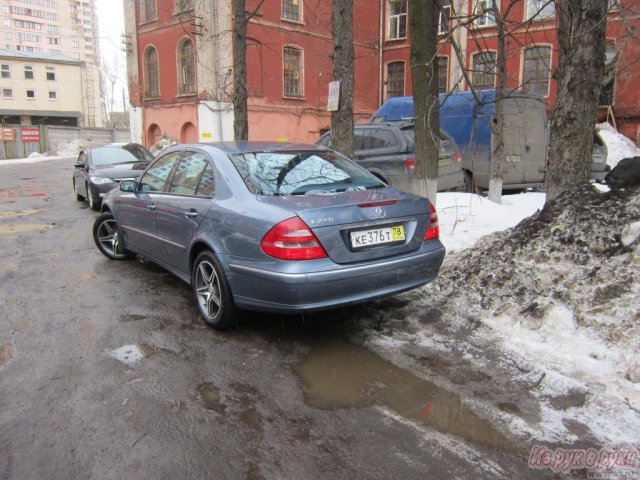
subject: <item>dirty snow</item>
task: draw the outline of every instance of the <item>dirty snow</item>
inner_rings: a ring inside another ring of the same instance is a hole
[[[121,362],[127,365],[135,364],[144,358],[144,354],[140,348],[136,345],[126,345],[114,350],[110,354],[111,356]]]
[[[608,152],[607,161],[608,165],[613,169],[623,158],[630,158],[640,156],[640,148],[638,148],[632,140],[618,132],[610,123],[601,123],[596,125],[604,142],[606,143]]]

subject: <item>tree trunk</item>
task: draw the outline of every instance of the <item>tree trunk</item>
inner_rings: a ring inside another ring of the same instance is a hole
[[[332,147],[349,158],[353,158],[354,150],[354,123],[353,119],[354,101],[354,70],[353,66],[354,58],[353,35],[352,31],[353,19],[353,5],[352,0],[334,0],[332,10],[332,27],[334,51],[333,56],[333,79],[340,82],[340,92],[338,110],[333,112],[331,116]]]
[[[556,13],[558,22],[559,64],[554,74],[558,87],[557,100],[553,109],[551,124],[551,145],[549,166],[546,178],[547,201],[554,199],[564,190],[586,183],[590,180],[595,116],[597,109],[601,83],[604,72],[606,18],[608,1],[603,0],[557,1]]]
[[[409,0],[410,54],[411,73],[413,89],[415,117],[415,135],[416,153],[413,188],[414,193],[425,196],[435,205],[436,200],[439,152],[439,119],[438,78],[436,50],[437,38],[436,34],[437,28],[436,22],[438,9],[434,0]]]
[[[496,93],[495,118],[491,128],[492,133],[491,177],[489,183],[488,199],[500,205],[501,201],[503,178],[503,168],[506,161],[506,155],[504,137],[504,100],[506,92],[506,81],[507,79],[505,50],[506,46],[505,25],[496,0],[492,0],[492,7],[496,21],[497,33],[497,51],[496,60],[497,76]]]
[[[245,0],[233,0],[234,4],[233,48],[234,76],[234,92],[233,96],[234,114],[234,138],[236,141],[243,140],[248,140],[249,128],[248,124],[247,85],[246,56],[246,37],[248,20],[245,9]]]

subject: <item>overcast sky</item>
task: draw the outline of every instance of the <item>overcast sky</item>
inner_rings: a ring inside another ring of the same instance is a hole
[[[114,76],[116,80],[113,90],[114,102],[114,111],[122,111],[122,99],[123,91],[126,87],[126,60],[124,52],[121,51],[120,38],[121,34],[124,33],[123,2],[120,0],[97,0],[97,9],[103,70],[106,74],[107,95],[110,95],[111,85],[110,76]]]

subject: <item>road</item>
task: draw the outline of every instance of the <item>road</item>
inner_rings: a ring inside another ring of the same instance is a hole
[[[214,479],[345,479],[548,478],[548,472],[528,469],[526,454],[487,422],[465,408],[461,399],[386,361],[354,342],[360,328],[358,307],[303,318],[246,313],[240,327],[226,333],[207,329],[199,318],[188,286],[154,265],[139,261],[112,262],[101,255],[92,242],[91,227],[96,214],[74,198],[71,186],[72,158],[0,167],[0,479],[32,479],[201,478]],[[429,399],[444,407],[434,411]],[[125,346],[120,360],[113,353]]]

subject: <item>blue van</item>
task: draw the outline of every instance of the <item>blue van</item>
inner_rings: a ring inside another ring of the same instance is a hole
[[[505,120],[504,134],[505,138],[506,160],[503,170],[503,190],[543,186],[547,159],[547,115],[544,100],[538,96],[514,91],[503,101]],[[496,89],[488,89],[476,92],[481,102],[477,102],[471,91],[449,93],[440,95],[440,126],[452,135],[463,154],[462,166],[468,188],[488,189],[490,176],[490,167],[492,148],[492,139],[491,126],[495,116]],[[394,97],[385,102],[373,116],[370,122],[381,122],[406,121],[414,118],[413,97]]]

